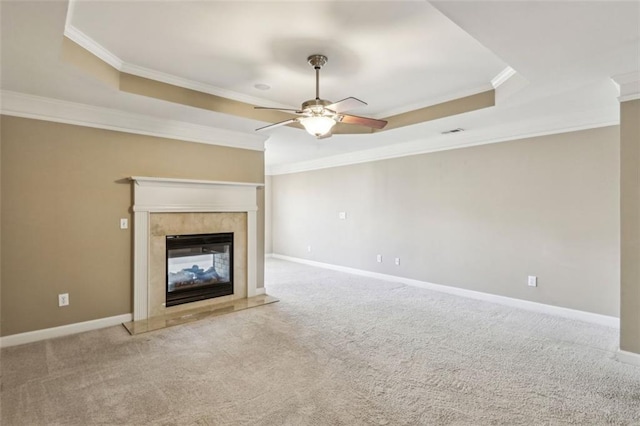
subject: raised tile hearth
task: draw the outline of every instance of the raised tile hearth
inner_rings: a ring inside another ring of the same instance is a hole
[[[130,334],[134,335],[157,330],[177,325],[189,323],[194,321],[218,316],[247,309],[274,303],[280,300],[276,298],[268,295],[261,295],[249,298],[241,299],[213,305],[196,308],[141,320],[128,322],[123,324]]]

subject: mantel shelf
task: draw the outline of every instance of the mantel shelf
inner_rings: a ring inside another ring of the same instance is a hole
[[[129,179],[137,184],[168,184],[197,185],[225,186],[246,187],[256,187],[254,188],[264,187],[264,183],[254,183],[240,182],[220,181],[198,180],[186,179],[151,177],[131,176]]]

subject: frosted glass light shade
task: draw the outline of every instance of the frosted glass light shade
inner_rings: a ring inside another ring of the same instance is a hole
[[[332,127],[337,123],[333,118],[325,116],[310,116],[299,121],[305,128],[307,132],[317,137],[322,136],[326,134],[331,131]]]

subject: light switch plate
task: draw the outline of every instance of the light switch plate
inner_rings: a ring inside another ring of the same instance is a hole
[[[120,221],[120,229],[128,229],[128,218],[121,218]]]
[[[68,293],[58,294],[59,307],[68,306],[69,304],[69,295]]]

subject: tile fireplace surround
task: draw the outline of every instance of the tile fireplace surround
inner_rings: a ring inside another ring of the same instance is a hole
[[[137,321],[190,309],[264,294],[264,288],[257,288],[257,213],[256,190],[264,184],[143,177],[130,177],[134,187],[134,295],[133,320]],[[212,233],[234,231],[234,295],[179,305],[168,308],[164,307],[165,287],[165,235]]]

